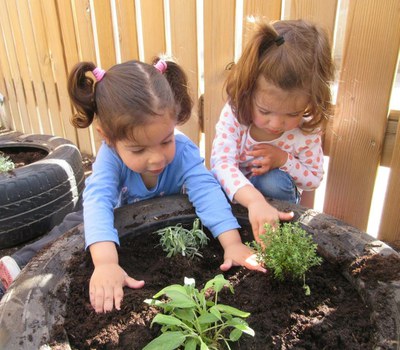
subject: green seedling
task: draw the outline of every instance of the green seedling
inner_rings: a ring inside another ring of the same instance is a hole
[[[15,167],[15,165],[9,157],[4,154],[5,153],[0,152],[0,173],[2,172],[6,172],[14,169]]]
[[[322,258],[316,254],[317,246],[314,242],[311,236],[296,223],[284,223],[275,230],[271,225],[265,224],[265,234],[260,236],[261,243],[254,241],[248,244],[252,248],[255,250],[258,262],[262,263],[265,267],[272,270],[275,278],[282,281],[289,278],[303,280],[303,287],[307,296],[311,293],[309,286],[305,282],[305,274],[311,267],[322,264]]]
[[[229,342],[238,341],[244,332],[254,337],[254,332],[243,319],[251,315],[231,306],[218,303],[218,293],[226,286],[233,294],[233,286],[221,274],[208,281],[202,290],[196,289],[194,279],[185,278],[184,285],[170,285],[160,291],[150,299],[144,301],[149,304],[160,308],[164,311],[156,315],[152,321],[151,325],[156,323],[161,325],[161,335],[145,346],[143,350],[172,350],[181,347],[187,350],[194,350],[198,347],[202,350],[208,349],[213,350],[221,349],[221,345],[225,344],[227,349],[230,349]],[[159,300],[161,296],[166,296],[167,300]]]
[[[160,244],[163,250],[168,253],[166,257],[171,257],[180,254],[191,259],[195,256],[203,257],[199,251],[202,248],[207,245],[209,239],[200,226],[200,221],[197,217],[193,222],[193,226],[191,230],[186,229],[180,224],[163,228],[155,232],[160,236]]]

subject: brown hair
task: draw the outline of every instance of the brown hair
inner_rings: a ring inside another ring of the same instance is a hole
[[[71,70],[68,81],[68,93],[78,113],[70,120],[74,126],[81,128],[88,127],[93,121],[96,116],[103,131],[112,145],[118,140],[133,138],[133,129],[137,126],[146,124],[151,116],[157,117],[168,108],[176,118],[177,124],[183,124],[189,119],[193,103],[189,94],[186,74],[176,62],[166,61],[167,69],[163,74],[152,65],[134,60],[115,65],[105,72],[104,76],[99,82],[85,74],[92,71],[97,67],[91,62],[80,62]],[[156,57],[154,64],[160,59]]]
[[[310,132],[317,128],[323,128],[331,112],[331,95],[330,84],[334,76],[334,65],[332,59],[331,46],[327,34],[319,27],[307,21],[301,20],[283,20],[270,24],[263,21],[258,22],[255,32],[248,42],[237,64],[233,65],[225,83],[229,102],[240,123],[248,125],[252,122],[252,100],[258,76],[262,76],[269,82],[284,90],[302,90],[310,95],[310,103],[305,116],[312,116],[301,126],[302,130]]]

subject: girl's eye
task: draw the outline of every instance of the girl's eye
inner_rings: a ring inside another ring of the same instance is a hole
[[[174,140],[171,139],[167,140],[162,143],[163,145],[167,145],[171,143],[171,142]]]
[[[144,149],[134,149],[136,150],[132,150],[130,151],[134,154],[139,154],[144,152]]]
[[[262,115],[266,115],[270,114],[270,111],[260,110],[259,111]]]

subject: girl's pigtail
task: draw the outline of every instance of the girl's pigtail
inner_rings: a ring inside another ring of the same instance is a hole
[[[241,56],[237,64],[232,66],[232,69],[226,81],[226,91],[229,98],[232,109],[237,116],[240,122],[247,124],[251,123],[251,119],[248,115],[248,111],[252,109],[252,102],[251,97],[258,77],[260,73],[260,65],[265,56],[266,51],[272,46],[280,46],[283,42],[283,37],[279,43],[275,41],[278,37],[278,35],[271,25],[259,25],[258,29],[245,47]]]
[[[188,86],[188,82],[187,75],[179,65],[172,61],[165,61],[166,65],[166,69],[162,72],[169,83],[173,92],[175,101],[180,109],[178,112],[177,122],[178,126],[183,124],[190,118],[193,105],[193,103]],[[152,63],[157,65],[157,64],[160,59],[156,58]]]
[[[82,128],[88,127],[93,121],[96,112],[95,91],[95,82],[92,77],[86,76],[87,71],[93,72],[96,68],[95,64],[90,62],[82,62],[75,65],[69,74],[68,83],[68,92],[73,104],[77,111],[77,113],[72,117],[71,122],[75,127]]]

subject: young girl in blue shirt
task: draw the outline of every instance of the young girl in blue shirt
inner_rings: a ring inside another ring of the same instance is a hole
[[[225,272],[233,265],[241,265],[253,269],[265,271],[255,260],[253,252],[242,242],[238,231],[239,225],[219,184],[205,167],[196,145],[184,135],[176,131],[175,127],[185,122],[190,116],[192,104],[184,71],[175,62],[158,60],[153,65],[132,61],[115,65],[106,72],[87,62],[78,63],[69,74],[68,88],[71,99],[78,112],[71,122],[78,127],[87,127],[96,119],[96,128],[104,140],[97,155],[92,174],[87,180],[83,196],[85,243],[90,251],[94,265],[89,287],[90,301],[96,312],[107,312],[115,308],[120,309],[124,286],[132,288],[142,288],[145,281],[139,281],[127,275],[118,262],[117,246],[119,242],[118,233],[114,226],[113,212],[115,207],[150,198],[180,193],[184,190],[202,222],[219,241],[224,250],[224,261],[220,268]],[[86,73],[93,73],[96,79],[89,77]]]

